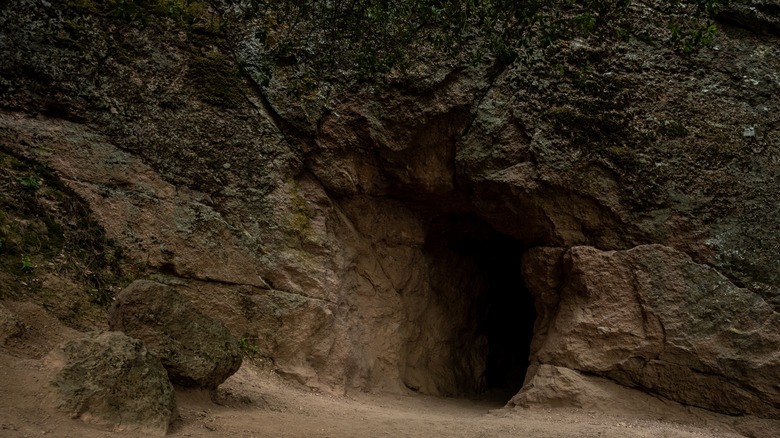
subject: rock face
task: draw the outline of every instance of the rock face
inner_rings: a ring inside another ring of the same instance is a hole
[[[600,375],[629,386],[638,387],[686,404],[735,415],[744,414],[777,417],[780,409],[780,334],[780,317],[763,298],[751,291],[737,287],[712,268],[695,263],[686,255],[661,245],[647,245],[624,251],[601,251],[591,247],[576,247],[566,250],[533,249],[525,257],[526,275],[540,266],[549,266],[544,281],[532,286],[539,312],[531,354],[532,367],[527,378],[527,387],[538,387],[536,380],[546,378],[545,366],[563,367],[591,375]],[[527,398],[523,390],[513,402],[521,405]]]
[[[110,313],[109,323],[112,330],[121,331],[130,336],[143,340],[149,349],[159,357],[172,382],[184,386],[193,386],[214,389],[240,368],[242,357],[238,347],[238,342],[220,322],[199,312],[183,297],[170,287],[159,283],[143,280],[137,280],[120,292]]]
[[[585,403],[577,382],[600,378],[720,412],[777,417],[777,313],[780,308],[780,90],[780,41],[776,32],[777,8],[765,1],[722,12],[712,44],[687,54],[669,42],[668,28],[676,18],[657,0],[632,1],[628,15],[615,32],[569,39],[544,47],[523,47],[515,62],[454,66],[432,58],[430,68],[407,72],[379,87],[333,82],[295,88],[310,75],[290,59],[269,62],[259,40],[261,22],[237,17],[223,2],[192,1],[203,15],[185,21],[151,9],[140,27],[108,3],[17,0],[0,7],[0,148],[49,170],[88,204],[107,236],[123,249],[127,263],[138,260],[198,309],[247,339],[282,374],[311,387],[341,393],[353,390],[413,391],[456,396],[495,388],[514,395],[532,366],[516,404],[543,403],[559,385],[570,400]],[[175,337],[151,331],[157,323],[136,312],[130,321],[169,343],[178,356],[201,340],[185,337],[188,328],[161,315],[182,310],[164,300],[149,301],[142,289],[180,303],[165,286],[140,282],[132,302],[178,329]],[[222,352],[201,361],[197,377],[181,383],[214,387],[237,363]],[[211,362],[219,362],[220,372],[208,371]]]
[[[86,422],[117,431],[130,431],[149,435],[164,436],[176,415],[175,401],[173,388],[159,359],[145,348],[142,342],[118,332],[92,332],[82,338],[68,342],[53,350],[47,358],[55,373],[51,381],[60,408],[74,417]]]

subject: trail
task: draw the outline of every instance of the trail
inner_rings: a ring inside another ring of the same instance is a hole
[[[176,395],[181,419],[173,424],[169,432],[172,437],[441,437],[741,437],[728,423],[728,418],[711,417],[673,412],[663,419],[577,409],[549,408],[513,410],[502,408],[502,403],[494,399],[475,400],[433,397],[420,395],[357,394],[343,397],[313,392],[291,384],[270,371],[248,362],[213,394],[204,391],[179,389]],[[57,412],[46,404],[45,369],[41,360],[19,358],[0,352],[0,437],[80,437],[135,436],[130,433],[97,430]]]

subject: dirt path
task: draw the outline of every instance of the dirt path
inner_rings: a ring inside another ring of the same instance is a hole
[[[724,425],[705,428],[695,425],[616,417],[594,412],[558,409],[521,410],[517,411],[501,409],[501,404],[494,401],[479,401],[421,396],[363,395],[349,398],[310,393],[291,387],[271,374],[247,367],[243,369],[220,389],[218,401],[226,406],[214,406],[205,396],[194,393],[180,395],[183,424],[174,430],[174,436],[209,436],[208,430],[226,435],[249,437],[382,437],[568,437],[572,436],[593,437],[667,437],[738,436]]]
[[[243,367],[213,394],[204,391],[179,389],[176,396],[181,419],[172,425],[168,436],[181,437],[498,437],[727,437],[741,436],[780,437],[780,421],[728,417],[663,401],[626,389],[610,398],[610,403],[589,409],[530,409],[510,410],[502,407],[508,397],[477,400],[439,398],[415,394],[403,395],[352,394],[342,397],[312,392],[287,382],[273,372],[246,360]],[[83,438],[139,436],[125,432],[115,433],[92,428],[57,411],[47,388],[48,376],[42,358],[58,343],[81,335],[74,330],[66,328],[37,305],[6,302],[6,306],[25,323],[25,336],[0,345],[0,437],[38,437],[45,436]]]
[[[496,401],[484,400],[445,399],[416,395],[403,396],[361,394],[349,397],[338,397],[310,392],[290,385],[272,372],[263,370],[248,364],[221,386],[214,397],[204,391],[181,390],[177,393],[181,420],[172,426],[169,436],[180,437],[450,437],[725,437],[741,436],[729,425],[727,418],[691,413],[670,412],[665,420],[583,410],[561,409],[505,410]],[[36,437],[41,436],[76,437],[133,436],[126,433],[114,433],[93,429],[45,407],[46,396],[44,370],[40,360],[18,358],[0,352],[0,437]]]

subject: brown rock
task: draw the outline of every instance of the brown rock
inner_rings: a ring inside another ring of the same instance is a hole
[[[120,292],[111,311],[109,324],[112,330],[117,330],[144,341],[150,350],[159,356],[172,382],[185,386],[194,386],[214,389],[237,370],[243,361],[236,340],[222,323],[199,312],[188,301],[169,286],[151,281],[137,280]]]
[[[51,381],[59,408],[82,421],[116,431],[132,431],[149,435],[164,436],[170,423],[177,417],[173,388],[159,359],[148,350],[142,342],[118,332],[96,331],[75,340],[64,343],[51,352],[46,360],[55,373]]]
[[[604,252],[575,247],[560,264],[563,249],[532,249],[528,254],[522,276],[536,297],[538,315],[531,354],[536,362],[598,374],[679,400],[731,413],[764,411],[777,404],[777,316],[780,305],[780,230],[778,136],[780,49],[776,35],[760,35],[734,28],[748,25],[743,13],[727,12],[713,46],[687,57],[667,45],[597,33],[560,44],[552,54],[544,48],[524,47],[515,63],[502,69],[441,63],[437,73],[395,78],[391,87],[343,89],[340,77],[303,97],[294,95],[295,68],[277,64],[270,84],[231,90],[247,97],[226,108],[209,106],[187,80],[171,81],[194,66],[201,43],[172,38],[169,25],[143,27],[114,21],[114,32],[102,32],[108,18],[55,2],[26,1],[0,8],[11,44],[0,45],[3,111],[0,115],[0,146],[48,167],[89,204],[91,213],[129,257],[177,278],[202,312],[257,340],[258,349],[284,373],[315,387],[403,390],[403,386],[440,395],[480,387],[486,353],[478,322],[492,319],[476,314],[489,279],[468,256],[431,248],[430,222],[443,215],[473,215],[526,246],[625,248],[648,242],[664,243],[716,268],[716,272],[670,250]],[[225,27],[235,48],[215,47],[229,72],[237,65],[257,74],[268,59],[247,22]],[[624,24],[659,42],[679,17],[633,7]],[[128,44],[125,56],[114,52],[116,37]],[[64,26],[72,20],[85,32]]]
[[[577,371],[568,368],[542,364],[530,368],[525,384],[522,390],[509,401],[508,406],[528,408],[537,405],[560,407],[572,407],[594,409],[599,407],[608,408],[616,408],[619,403],[631,400],[633,405],[642,399],[641,394],[623,387],[606,379],[592,376],[587,376]],[[624,404],[621,408],[626,409]]]
[[[679,402],[729,414],[750,414],[780,418],[780,392],[776,386],[780,378],[780,317],[760,296],[748,290],[739,288],[712,268],[694,263],[687,255],[661,245],[647,245],[624,251],[602,251],[588,247],[574,247],[567,252],[561,266],[564,276],[557,308],[546,309],[554,315],[537,334],[531,361],[608,377],[626,385],[645,389]],[[539,289],[545,282],[532,282],[536,297],[547,296],[555,291]],[[540,263],[527,258],[528,266]],[[546,256],[547,252],[539,251],[536,256]],[[545,301],[537,300],[538,305],[546,306]]]

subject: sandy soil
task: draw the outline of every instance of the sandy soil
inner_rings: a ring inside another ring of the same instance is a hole
[[[668,419],[656,419],[586,410],[556,409],[508,410],[495,400],[444,399],[417,395],[377,395],[365,394],[343,397],[314,393],[292,385],[271,372],[247,363],[214,394],[195,390],[178,390],[177,398],[181,419],[171,426],[169,437],[382,437],[628,437],[725,437],[740,436],[725,418],[692,413],[687,415],[671,412]],[[46,407],[45,369],[40,360],[19,358],[0,352],[0,437],[33,437],[42,436],[75,437],[134,436],[127,432],[119,433],[97,430]]]
[[[313,392],[284,380],[272,371],[246,360],[241,369],[213,393],[196,390],[177,389],[177,400],[180,419],[170,427],[169,436],[180,437],[524,437],[687,437],[780,436],[780,422],[747,418],[732,418],[655,400],[648,403],[646,395],[636,392],[636,400],[622,398],[608,407],[595,406],[591,409],[554,408],[514,409],[501,408],[508,397],[476,400],[437,398],[417,394],[399,395],[357,393],[342,397]],[[0,345],[0,437],[37,437],[42,436],[73,437],[138,436],[132,433],[100,430],[68,417],[54,409],[48,385],[47,370],[42,359],[56,344],[80,335],[75,330],[67,329],[38,306],[20,303],[5,303],[26,325],[24,337]]]

